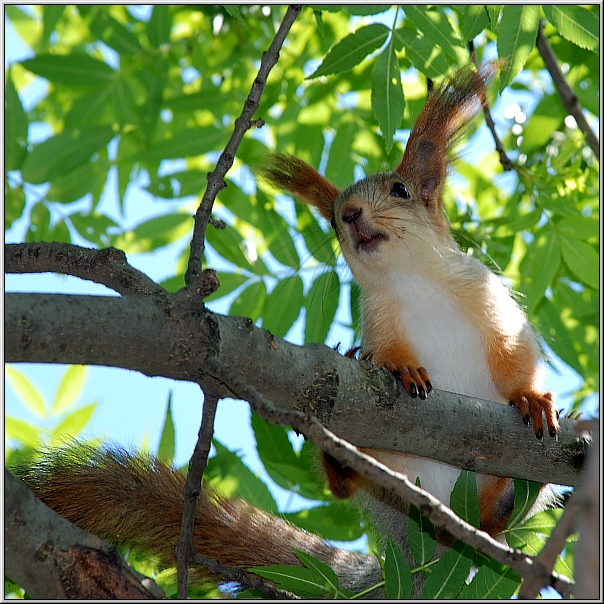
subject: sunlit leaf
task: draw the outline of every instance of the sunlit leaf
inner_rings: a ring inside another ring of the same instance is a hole
[[[176,441],[174,421],[172,415],[172,392],[170,389],[168,396],[167,407],[157,453],[158,459],[159,459],[170,466],[175,456],[175,451]]]
[[[479,4],[471,4],[464,7],[463,17],[461,31],[462,40],[466,42],[472,40],[489,25],[489,17],[485,5]]]
[[[71,365],[66,371],[57,389],[52,406],[52,410],[53,414],[59,414],[69,409],[75,404],[81,393],[87,378],[88,370],[88,366],[78,365]]]
[[[580,47],[589,49],[599,53],[599,19],[594,13],[580,6],[559,4],[557,5],[544,4],[542,7],[547,18],[558,30],[563,37]]]
[[[455,598],[464,585],[471,568],[474,550],[469,546],[461,541],[457,540],[441,557],[437,563],[431,567],[431,572],[423,587],[422,594],[422,598],[429,599]]]
[[[76,410],[63,419],[57,427],[52,431],[51,444],[58,444],[76,436],[84,429],[89,422],[96,408],[97,403],[92,403]]]
[[[26,422],[9,416],[4,416],[4,423],[5,439],[14,439],[23,445],[29,447],[39,447],[40,441],[40,429]]]
[[[24,405],[33,413],[39,417],[43,417],[45,413],[45,403],[42,396],[32,383],[28,380],[26,376],[10,365],[5,365],[5,375],[8,381]]]
[[[561,250],[564,261],[577,277],[594,289],[599,290],[599,281],[600,277],[599,266],[599,258],[598,254],[592,246],[580,240],[563,237],[561,237]]]
[[[419,37],[416,31],[409,28],[400,28],[393,32],[394,39],[398,51],[400,47],[405,49],[405,55],[412,64],[420,71],[429,78],[435,79],[444,74],[448,68],[447,62],[442,52],[430,41],[423,37]]]

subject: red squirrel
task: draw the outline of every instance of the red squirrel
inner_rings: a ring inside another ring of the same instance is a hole
[[[410,135],[402,161],[394,171],[370,176],[341,191],[310,166],[294,157],[282,154],[273,156],[263,174],[274,185],[292,194],[297,200],[314,206],[332,225],[349,268],[359,286],[363,347],[376,363],[393,373],[412,397],[426,398],[433,387],[516,406],[527,424],[532,421],[537,438],[542,438],[545,427],[553,438],[559,429],[557,412],[552,393],[543,391],[537,339],[526,317],[498,277],[474,257],[462,252],[452,237],[443,208],[442,193],[453,148],[485,101],[485,88],[498,67],[491,63],[476,71],[468,65],[432,91]],[[404,537],[400,511],[405,512],[405,504],[383,503],[384,494],[377,492],[356,473],[324,455],[325,470],[333,493],[343,498],[352,495],[358,486],[371,494],[366,504],[384,533]],[[460,470],[442,463],[382,450],[363,450],[388,466],[407,475],[412,482],[419,476],[422,487],[447,504]],[[494,536],[503,530],[514,506],[513,479],[477,475],[481,528]]]
[[[477,71],[469,65],[433,89],[411,133],[402,161],[394,171],[370,176],[341,191],[309,165],[289,155],[271,155],[263,172],[264,177],[302,202],[315,206],[334,228],[344,256],[361,290],[362,340],[373,361],[398,377],[411,397],[427,398],[433,387],[517,406],[526,424],[532,421],[537,438],[542,438],[545,429],[554,437],[558,429],[557,413],[552,393],[542,391],[537,340],[526,318],[498,277],[474,258],[462,252],[451,236],[443,209],[442,194],[452,150],[485,101],[485,88],[497,68],[489,63]],[[174,565],[174,551],[179,533],[185,478],[157,462],[110,451],[95,453],[89,451],[79,456],[69,453],[32,471],[25,479],[40,498],[71,521],[111,541],[156,552],[165,566]],[[317,538],[240,502],[222,499],[203,490],[192,544],[199,552],[228,566],[244,568],[271,563],[298,563],[291,547],[306,550],[334,567],[344,588],[360,589],[381,581],[381,571],[376,559],[330,548]],[[327,477],[335,496],[349,497],[361,486],[360,494],[380,530],[405,550],[406,505],[325,456]],[[452,466],[403,454],[367,448],[365,452],[415,481],[446,504],[460,471]],[[512,479],[477,475],[481,528],[495,535],[503,529],[514,504]],[[416,573],[414,596],[421,595],[421,573]]]

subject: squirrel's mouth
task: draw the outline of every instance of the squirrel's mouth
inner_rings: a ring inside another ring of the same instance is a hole
[[[384,233],[380,231],[373,231],[365,224],[354,223],[350,225],[350,232],[353,246],[356,251],[372,251],[378,248],[380,242],[388,240],[388,236]]]

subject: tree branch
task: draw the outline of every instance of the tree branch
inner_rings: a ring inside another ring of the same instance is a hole
[[[201,490],[203,474],[206,467],[211,446],[211,442],[214,431],[214,423],[218,400],[218,396],[206,390],[204,396],[202,420],[196,444],[190,460],[185,489],[184,503],[180,535],[176,551],[178,579],[178,599],[186,600],[188,596],[188,562],[194,559],[195,555],[193,548],[193,531],[196,515],[197,505]]]
[[[590,127],[585,117],[581,106],[575,94],[566,81],[562,72],[559,66],[555,55],[544,32],[544,27],[542,19],[539,26],[536,45],[547,69],[551,76],[555,87],[566,110],[575,120],[579,128],[584,134],[588,144],[594,153],[599,161],[599,142],[598,138]]]
[[[214,359],[208,359],[208,367],[212,374],[228,386],[236,396],[248,401],[256,413],[262,416],[265,420],[278,425],[290,425],[345,466],[354,468],[373,482],[390,490],[408,502],[416,506],[434,524],[441,527],[482,553],[511,568],[522,576],[529,574],[533,567],[533,561],[531,557],[524,555],[495,540],[486,533],[475,528],[460,518],[434,496],[411,483],[405,475],[391,470],[386,466],[360,451],[325,428],[312,416],[296,411],[285,411],[276,407],[223,363]],[[556,584],[562,595],[569,596],[572,582],[552,572],[548,576],[548,584]]]
[[[5,573],[16,583],[27,586],[28,595],[36,599],[57,599],[62,600],[74,598],[95,599],[155,599],[164,597],[164,593],[151,579],[144,577],[129,567],[113,546],[93,535],[76,527],[38,500],[22,481],[16,478],[5,468],[4,478],[5,494],[5,550],[11,553],[5,557]]]
[[[97,249],[86,248],[70,244],[37,242],[35,243],[4,244],[4,253],[5,273],[40,273],[49,272],[66,274],[101,284],[125,296],[140,295],[156,295],[166,292],[163,288],[150,279],[147,275],[129,265],[124,252],[115,248]]]
[[[5,361],[12,362],[65,363],[112,366],[135,370],[150,376],[159,376],[198,383],[223,397],[231,394],[208,373],[207,359],[214,358],[235,368],[259,392],[285,409],[297,409],[314,415],[330,430],[358,446],[387,449],[417,455],[478,472],[576,486],[589,444],[575,434],[572,420],[562,419],[558,442],[546,436],[540,442],[518,417],[518,411],[505,405],[436,390],[424,401],[412,398],[399,388],[392,375],[366,361],[352,360],[321,344],[294,346],[255,326],[251,320],[209,313],[199,300],[170,295],[119,298],[115,297],[6,293],[5,298]]]
[[[261,120],[251,121],[252,117],[258,108],[260,98],[265,87],[267,78],[271,70],[278,61],[280,49],[293,23],[301,11],[301,5],[290,5],[287,10],[282,22],[268,50],[263,54],[260,67],[240,116],[235,122],[235,127],[230,139],[218,160],[216,169],[208,175],[208,185],[194,219],[194,229],[190,247],[190,256],[185,278],[186,287],[194,286],[199,278],[201,267],[201,261],[204,251],[206,230],[216,196],[226,185],[224,178],[233,163],[235,155],[245,133],[253,126],[260,127],[265,123]]]

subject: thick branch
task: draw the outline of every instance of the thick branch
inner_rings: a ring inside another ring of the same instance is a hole
[[[550,74],[557,91],[566,110],[575,120],[579,128],[584,134],[588,144],[599,161],[599,140],[587,122],[580,104],[575,94],[568,84],[559,66],[555,55],[543,30],[543,21],[540,21],[536,44],[546,67]]]
[[[235,155],[246,131],[253,126],[261,127],[265,123],[260,120],[252,123],[251,119],[258,108],[261,95],[264,90],[269,73],[279,59],[279,52],[291,27],[301,10],[301,5],[293,5],[288,8],[283,20],[268,50],[263,54],[260,67],[244,106],[242,113],[236,121],[233,133],[223,152],[220,156],[215,170],[208,175],[208,186],[195,216],[194,230],[190,247],[190,256],[185,278],[186,287],[194,286],[199,278],[205,242],[205,234],[215,198],[220,191],[225,187],[224,177],[233,164]]]
[[[52,272],[74,276],[101,284],[123,295],[156,295],[164,292],[163,288],[151,280],[148,276],[129,265],[124,252],[113,247],[100,250],[81,247],[70,244],[38,242],[34,243],[5,244],[4,251],[5,273],[35,273]]]
[[[155,599],[164,597],[163,591],[150,579],[144,577],[129,567],[113,546],[94,535],[78,528],[60,516],[35,497],[24,483],[5,469],[4,481],[5,489],[5,551],[10,552],[5,558],[5,572],[14,582],[27,587],[28,595],[36,599],[141,599]]]
[[[249,319],[217,315],[204,309],[200,301],[172,295],[119,298],[16,293],[5,295],[5,353],[7,362],[75,363],[123,367],[151,376],[160,376],[199,383],[204,388],[220,388],[207,369],[208,358],[213,358],[237,370],[254,389],[284,409],[297,409],[314,415],[334,433],[356,445],[410,453],[478,472],[574,486],[578,483],[582,462],[588,447],[584,439],[576,437],[571,420],[562,420],[559,441],[546,437],[540,442],[519,418],[517,410],[496,403],[440,391],[433,392],[426,401],[411,398],[399,390],[392,375],[364,361],[360,362],[342,356],[320,343],[301,347],[290,344],[254,326]],[[220,397],[230,395],[225,387],[215,390]]]

